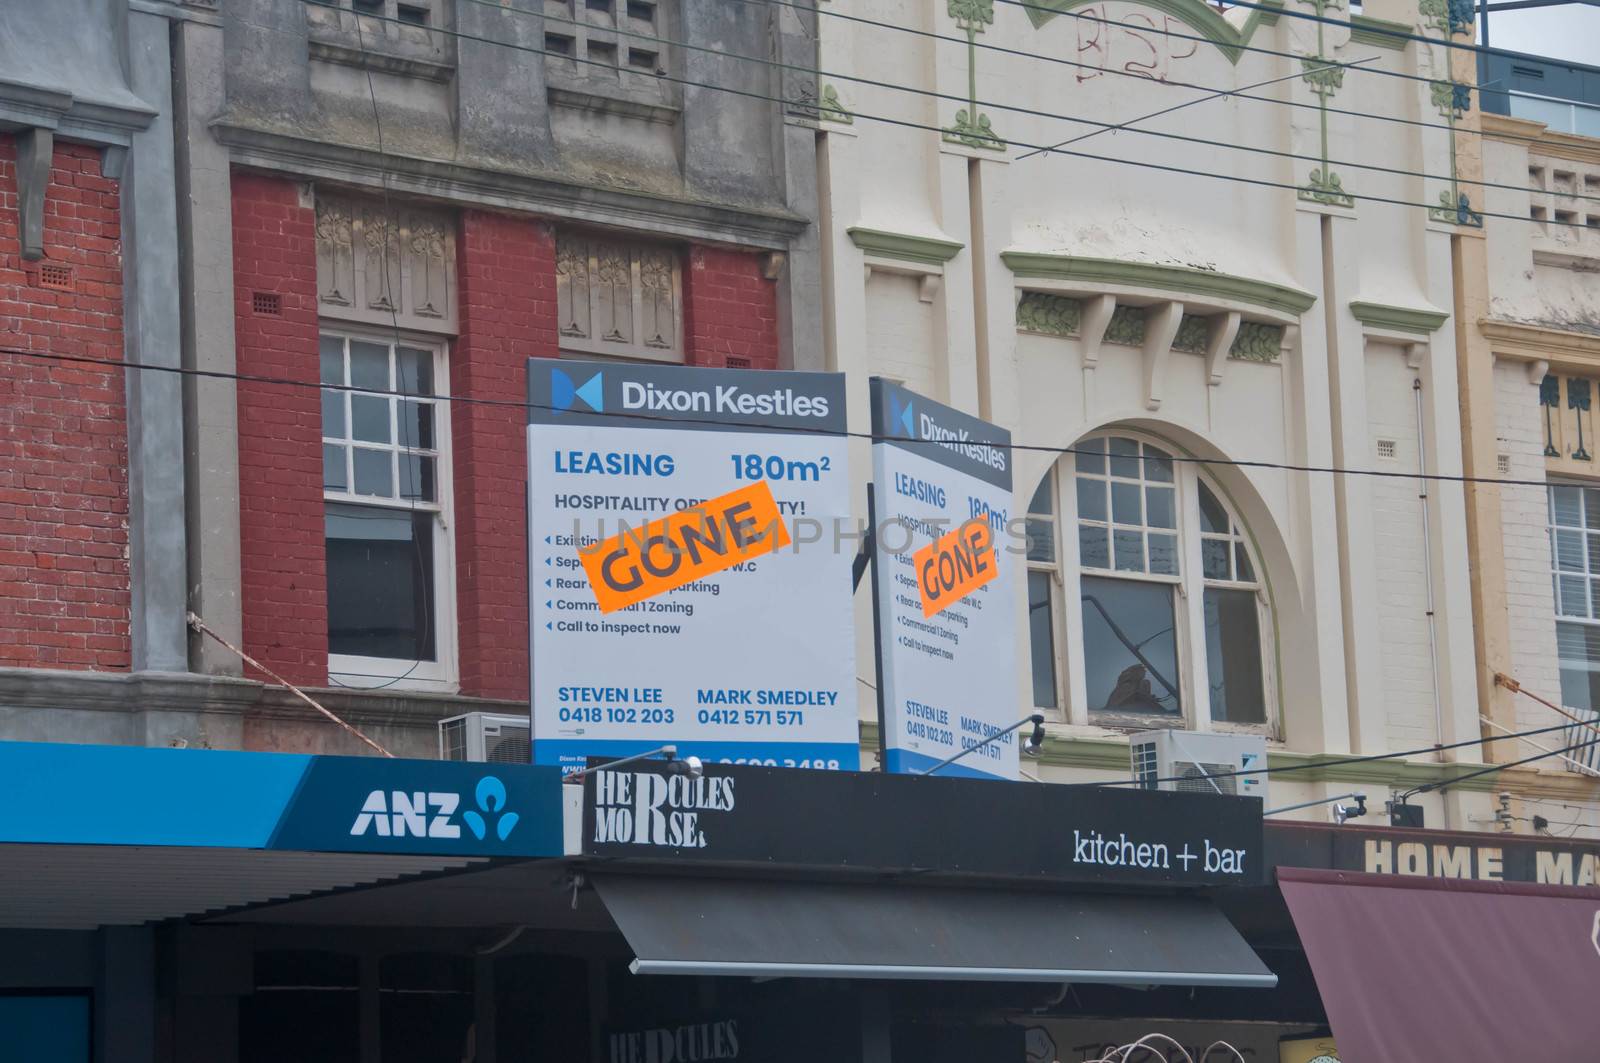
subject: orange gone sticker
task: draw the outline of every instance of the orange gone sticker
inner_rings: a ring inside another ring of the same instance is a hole
[[[918,582],[924,616],[931,617],[994,579],[997,574],[996,558],[993,549],[993,534],[989,524],[980,520],[972,520],[916,552],[912,559]]]
[[[788,545],[790,540],[767,480],[760,480],[737,490],[637,528],[632,528],[580,551],[580,558],[602,613],[610,613]]]

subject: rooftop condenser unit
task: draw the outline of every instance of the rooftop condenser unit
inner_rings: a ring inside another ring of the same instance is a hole
[[[440,760],[527,764],[531,758],[531,728],[528,716],[474,712],[439,721]]]

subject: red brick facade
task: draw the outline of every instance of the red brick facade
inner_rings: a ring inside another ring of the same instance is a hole
[[[318,390],[243,381],[238,386],[244,634],[246,650],[292,681],[318,686],[327,682],[327,603]],[[450,404],[456,582],[456,628],[461,692],[468,696],[522,700],[528,692],[528,642],[525,411],[519,407],[458,401]],[[558,349],[555,242],[551,225],[541,219],[467,210],[461,213],[457,245],[459,334],[449,353],[451,395],[519,403],[526,394],[525,363],[529,356],[554,356]],[[291,180],[239,173],[233,178],[236,337],[239,373],[316,383],[319,365],[314,209]],[[775,368],[778,361],[775,286],[763,277],[758,254],[694,248],[685,257],[684,312],[689,364]]]
[[[126,669],[131,661],[125,389],[122,370],[0,354],[0,666]],[[56,144],[45,201],[43,260],[22,261],[14,140],[0,135],[0,346],[113,361],[123,359],[120,218],[118,183],[102,177],[99,152],[87,146]]]
[[[521,408],[460,403],[452,404],[455,486],[458,633],[462,693],[477,696],[523,700],[528,694],[528,645],[525,413]],[[554,356],[557,345],[555,250],[553,231],[540,221],[466,210],[462,215],[458,245],[460,336],[451,353],[451,394],[517,402],[526,396],[525,362],[529,356]]]
[[[321,445],[317,292],[313,207],[303,204],[296,181],[235,172],[232,181],[236,344],[238,373],[306,382],[310,388],[241,380],[238,385],[240,513],[243,636],[246,651],[294,683],[319,685],[327,682],[327,611]]]
[[[686,256],[684,279],[684,325],[688,364],[699,366],[777,369],[779,357],[776,284],[764,277],[762,254],[693,246]]]

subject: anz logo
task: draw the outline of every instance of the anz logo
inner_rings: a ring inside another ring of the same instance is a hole
[[[456,792],[393,791],[373,790],[367,797],[350,830],[350,836],[364,836],[373,831],[377,837],[455,839],[461,838],[461,826],[453,820],[463,798]],[[518,813],[506,811],[507,790],[497,777],[486,776],[478,782],[474,795],[476,807],[462,812],[461,819],[476,839],[485,841],[491,834],[500,841],[506,841],[519,821]]]

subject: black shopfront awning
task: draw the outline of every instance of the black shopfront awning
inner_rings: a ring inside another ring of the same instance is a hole
[[[593,885],[636,956],[631,969],[640,974],[974,981],[1020,981],[1247,987],[1272,987],[1277,980],[1213,904],[1199,897],[1048,893],[1013,889],[948,888],[904,885],[594,874]]]

